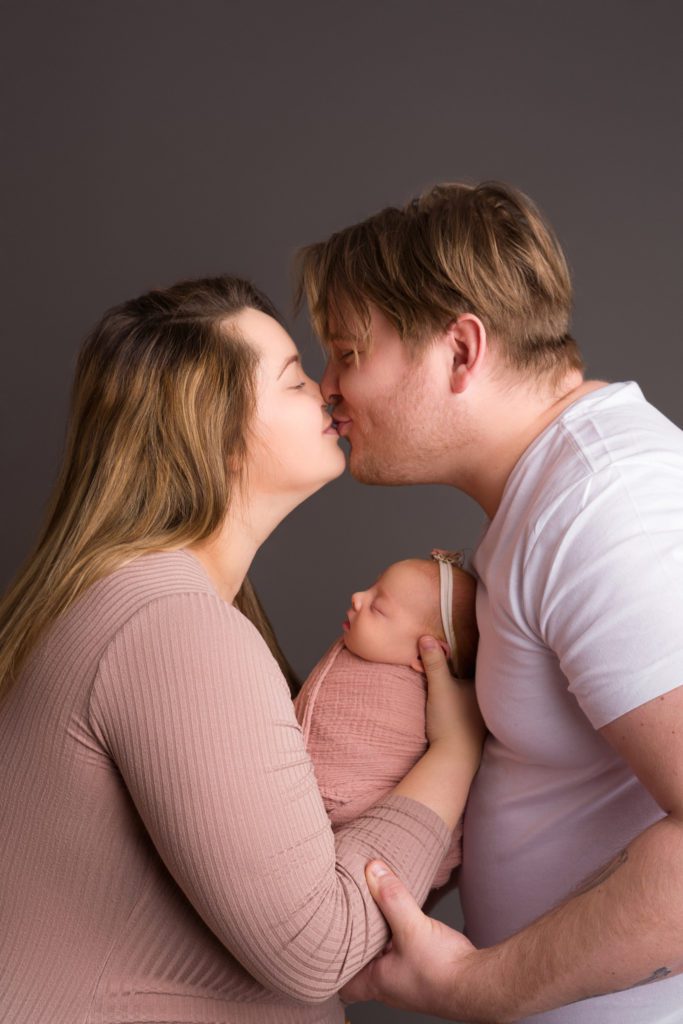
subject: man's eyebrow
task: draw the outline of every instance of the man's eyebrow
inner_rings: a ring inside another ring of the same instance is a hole
[[[283,364],[281,369],[276,379],[279,380],[282,375],[288,366],[293,363],[300,363],[300,358],[299,354],[295,354],[288,357]]]
[[[338,333],[329,333],[326,338],[330,343],[338,345],[346,345],[346,344],[355,346],[362,340],[357,336],[348,333],[344,334]]]

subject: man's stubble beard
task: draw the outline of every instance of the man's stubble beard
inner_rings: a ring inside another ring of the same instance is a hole
[[[439,473],[459,439],[446,437],[440,432],[438,418],[423,382],[412,378],[409,395],[404,385],[394,396],[383,400],[381,420],[354,419],[355,433],[362,433],[362,439],[351,445],[349,468],[352,476],[361,483],[373,485],[396,486],[434,482],[440,477]]]

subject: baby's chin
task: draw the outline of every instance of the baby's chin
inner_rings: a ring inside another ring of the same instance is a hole
[[[355,655],[367,661],[382,663],[384,659],[377,656],[375,652],[369,650],[354,636],[352,631],[348,631],[343,634],[343,642],[346,649]]]
[[[367,661],[378,664],[387,664],[398,665],[410,668],[414,671],[416,671],[409,661],[401,662],[391,658],[391,655],[387,652],[386,658],[376,652],[369,652],[361,645],[356,644],[354,637],[347,632],[342,635],[343,644],[350,653]],[[424,675],[424,671],[420,670],[419,674]]]
[[[357,655],[357,656],[362,657],[362,655],[357,652],[355,643],[352,636],[347,633],[343,633],[342,638],[343,644],[348,651]]]

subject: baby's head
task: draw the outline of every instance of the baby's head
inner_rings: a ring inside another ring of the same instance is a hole
[[[369,661],[406,665],[422,673],[418,643],[420,636],[431,635],[438,639],[448,657],[452,654],[442,626],[440,596],[440,569],[436,560],[408,559],[390,565],[368,589],[354,593],[344,626],[344,643],[350,651]],[[453,573],[453,626],[457,647],[457,671],[462,678],[472,678],[478,638],[475,610],[476,581],[470,573],[454,565],[447,568]]]

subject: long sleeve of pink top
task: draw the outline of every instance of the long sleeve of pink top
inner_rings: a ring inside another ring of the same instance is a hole
[[[371,856],[383,856],[422,901],[448,845],[449,831],[439,817],[419,802],[390,795],[333,835],[285,681],[255,626],[216,594],[198,561],[186,551],[141,556],[96,585],[46,636],[0,710],[3,810],[0,826],[0,956],[3,962],[2,999],[11,1024],[117,1024],[121,1021],[246,1022],[336,1022],[344,1019],[336,993],[386,942],[387,928],[364,883],[364,865]]]

